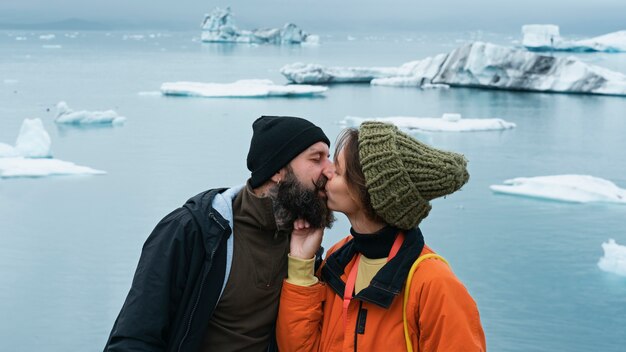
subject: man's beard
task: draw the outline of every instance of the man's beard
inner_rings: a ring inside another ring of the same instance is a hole
[[[276,221],[279,228],[291,228],[295,219],[303,219],[307,221],[312,228],[331,228],[335,219],[333,213],[328,208],[326,202],[326,198],[320,195],[323,190],[328,179],[322,174],[317,181],[313,183],[314,189],[309,189],[300,183],[292,169],[288,166],[285,178],[269,192],[273,202],[273,208]]]

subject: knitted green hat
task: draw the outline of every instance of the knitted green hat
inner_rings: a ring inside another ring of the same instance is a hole
[[[431,208],[430,200],[453,193],[462,187],[470,179],[466,166],[467,162],[463,155],[457,153],[439,150],[422,143],[402,132],[394,125],[378,122],[370,121],[362,123],[359,129],[359,157],[372,205],[377,214],[386,222],[402,229],[409,229],[418,225],[428,214]]]

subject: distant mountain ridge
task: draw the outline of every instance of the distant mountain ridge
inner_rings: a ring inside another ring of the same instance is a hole
[[[10,29],[33,30],[110,30],[114,28],[109,25],[98,22],[74,18],[71,18],[63,20],[50,22],[30,23],[0,23],[0,29]]]

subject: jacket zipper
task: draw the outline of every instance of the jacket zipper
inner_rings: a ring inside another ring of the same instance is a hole
[[[207,275],[204,275],[200,285],[199,292],[190,315],[185,333],[183,336],[179,345],[178,352],[180,352],[183,344],[187,337],[190,331],[192,320],[198,305]],[[213,213],[209,213],[209,218],[216,222],[223,231],[227,230],[217,219]],[[217,245],[211,253],[210,258],[210,264],[208,268],[207,267],[207,272],[210,271],[213,261],[214,256],[217,250]]]
[[[359,321],[361,318],[361,313],[363,301],[359,300],[359,307],[357,313],[357,318],[355,323],[354,334],[354,352],[358,351],[357,350],[357,345],[358,329]]]

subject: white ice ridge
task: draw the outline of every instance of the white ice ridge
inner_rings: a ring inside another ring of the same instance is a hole
[[[604,252],[604,256],[600,259],[598,263],[598,267],[604,271],[616,274],[622,276],[626,276],[626,246],[620,245],[616,243],[614,239],[609,239],[608,242],[604,242],[602,245]]]
[[[558,201],[583,203],[594,202],[600,202],[626,204],[626,189],[620,188],[610,181],[604,179],[586,175],[559,175],[532,177],[521,177],[503,181],[504,185],[493,185],[489,187],[493,192],[535,198],[539,198]]]
[[[548,24],[543,25],[537,24],[522,26],[522,32],[523,36],[522,45],[528,49],[534,51],[560,51],[583,52],[626,52],[626,30],[618,31],[587,39],[573,41],[564,39],[560,35],[558,25]]]
[[[83,110],[79,111],[74,111],[68,107],[67,102],[62,101],[57,104],[57,114],[55,120],[56,123],[63,124],[78,124],[82,125],[91,124],[108,124],[117,125],[125,123],[126,118],[119,115],[114,110],[98,111],[87,111]]]
[[[362,122],[371,120],[390,123],[402,129],[411,129],[432,132],[461,132],[501,130],[510,129],[516,127],[515,123],[505,121],[499,118],[471,119],[461,118],[461,114],[453,113],[444,113],[441,118],[429,117],[410,117],[404,116],[382,117],[367,118],[348,116],[343,120],[344,123],[353,126],[359,126]]]
[[[181,96],[209,97],[214,98],[255,98],[285,96],[314,96],[322,94],[328,89],[327,87],[306,85],[276,85],[270,80],[241,80],[231,83],[212,83],[190,82],[166,82],[161,85],[161,91],[162,95]]]
[[[573,57],[557,57],[481,42],[473,42],[460,47],[448,54],[441,54],[421,60],[406,63],[399,67],[326,67],[319,65],[297,63],[282,67],[281,72],[290,82],[312,84],[343,83],[356,83],[369,82],[374,85],[429,87],[433,85],[448,85],[452,87],[469,87],[521,91],[528,91],[617,95],[626,95],[626,75],[598,66],[587,64]]]
[[[218,8],[213,9],[211,13],[206,14],[202,26],[202,32],[201,39],[205,42],[236,43],[257,43],[280,44],[310,44],[314,45],[319,43],[319,36],[315,35],[311,35],[298,28],[295,24],[289,23],[285,24],[282,29],[275,28],[250,30],[240,30],[236,26],[229,6],[224,9]]]
[[[41,119],[25,119],[20,130],[15,147],[0,142],[0,178],[23,177],[39,177],[51,175],[92,174],[102,174],[106,172],[72,164],[73,163],[51,158],[50,146],[51,144],[50,137],[44,128]]]

